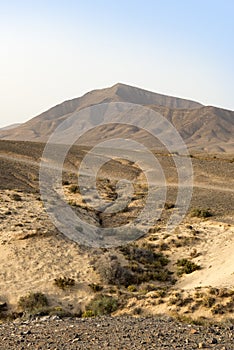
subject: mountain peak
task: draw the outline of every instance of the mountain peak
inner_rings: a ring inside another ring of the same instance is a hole
[[[233,114],[234,112],[212,107],[206,107],[197,102],[170,96],[160,94],[125,84],[119,82],[108,88],[91,91],[80,97],[70,100],[64,102],[55,106],[25,123],[8,130],[0,130],[0,139],[23,140],[46,142],[57,126],[69,117],[73,113],[88,107],[104,103],[119,102],[133,103],[140,105],[147,106],[160,113],[171,122],[186,141],[189,147],[200,149],[204,149],[215,152],[230,152],[233,148]],[[120,138],[122,131],[117,128],[112,134]],[[91,139],[97,140],[98,136],[94,134]]]
[[[144,89],[118,82],[110,88],[105,89],[105,91],[116,95],[122,101],[127,102],[144,105],[158,105],[170,108],[181,109],[193,109],[200,108],[204,105],[194,101],[176,97],[170,96],[165,95],[154,92],[149,91]]]

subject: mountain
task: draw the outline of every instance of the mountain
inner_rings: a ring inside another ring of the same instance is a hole
[[[17,127],[21,125],[21,123],[16,123],[0,128],[0,130],[9,130]]]
[[[39,115],[25,123],[11,129],[4,130],[0,130],[0,139],[38,141],[45,142],[58,125],[73,113],[87,107],[103,103],[112,102],[128,102],[146,106],[160,113],[174,125],[183,138],[189,148],[193,150],[211,152],[209,153],[226,152],[230,153],[234,152],[234,112],[227,110],[210,106],[205,106],[197,102],[192,101],[175,97],[167,96],[119,83],[111,87],[92,91],[87,93],[81,97],[66,101],[58,105]],[[116,128],[112,133],[113,137],[125,137],[130,134],[126,129]],[[90,131],[89,144],[92,139],[94,144],[100,139],[100,133],[98,136],[96,130]],[[135,130],[135,140],[145,139],[149,137],[139,130]],[[102,135],[106,135],[109,130],[110,126],[102,127]],[[70,124],[68,128],[73,128]],[[64,130],[65,135],[67,130]]]

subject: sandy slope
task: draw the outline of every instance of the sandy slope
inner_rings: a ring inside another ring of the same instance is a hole
[[[49,295],[50,300],[55,304],[59,302],[68,309],[75,310],[72,305],[76,305],[76,308],[86,303],[93,296],[87,284],[100,281],[90,264],[92,257],[88,251],[82,249],[56,232],[45,213],[41,203],[31,194],[21,194],[22,201],[13,201],[11,197],[12,191],[2,191],[1,195],[0,228],[0,279],[1,301],[7,300],[14,306],[20,297],[30,291],[41,291]],[[190,217],[188,221],[198,233],[199,240],[193,246],[177,248],[172,248],[169,253],[173,265],[179,257],[189,257],[194,247],[199,255],[192,260],[201,265],[202,269],[180,278],[174,288],[189,290],[199,286],[203,287],[210,286],[234,288],[234,225],[209,220],[191,219]],[[72,277],[77,281],[75,287],[67,291],[61,291],[54,284],[54,279],[62,276]],[[188,232],[187,223],[182,223],[179,232]],[[164,236],[163,229],[159,235]]]
[[[87,301],[90,297],[90,292],[89,283],[97,281],[98,278],[90,266],[90,258],[87,253],[80,248],[74,243],[65,239],[58,234],[44,212],[41,202],[31,195],[21,195],[23,200],[18,202],[10,200],[10,191],[1,192],[1,207],[0,214],[1,218],[0,227],[0,300],[8,300],[11,304],[15,305],[20,296],[27,294],[30,291],[41,291],[50,295],[51,300],[55,300],[60,299],[65,306],[75,302],[78,306],[80,302]],[[63,276],[74,278],[77,282],[75,287],[66,292],[60,290],[54,286],[54,279]]]
[[[201,230],[202,239],[200,244],[196,248],[200,254],[194,261],[202,266],[202,269],[184,277],[177,284],[178,288],[189,289],[200,286],[202,287],[209,286],[229,287],[234,288],[234,226],[209,220],[203,223],[197,223],[197,228]]]

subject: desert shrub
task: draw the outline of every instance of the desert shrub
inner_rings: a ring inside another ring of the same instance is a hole
[[[139,247],[132,245],[120,247],[120,250],[129,262],[128,266],[123,266],[117,259],[113,260],[106,256],[98,261],[95,266],[101,277],[104,283],[109,284],[118,285],[122,285],[126,287],[130,285],[138,285],[144,282],[156,281],[171,281],[171,272],[165,268],[169,261],[162,253],[155,253],[150,245],[149,246]]]
[[[177,260],[177,264],[176,262],[178,269],[178,275],[181,275],[185,273],[185,274],[189,274],[195,271],[200,269],[200,266],[191,261],[187,259],[184,258],[182,259]]]
[[[221,288],[220,290],[219,288],[218,295],[218,296],[222,298],[229,297],[233,295],[233,291],[231,290],[226,289],[228,288]]]
[[[71,193],[78,193],[79,191],[79,186],[75,184],[71,184],[69,187],[70,194]]]
[[[232,301],[230,301],[225,304],[220,304],[220,303],[215,305],[211,310],[212,313],[215,314],[222,314],[229,313],[227,312],[233,313],[234,306],[234,302]]]
[[[166,269],[165,267],[169,262],[168,258],[161,253],[154,252],[154,248],[151,244],[146,244],[140,247],[132,245],[125,246],[119,249],[129,261],[129,267],[134,274],[136,282],[135,283],[139,284],[145,282],[155,281],[155,280],[163,282],[171,280],[171,272]]]
[[[75,200],[70,200],[72,199],[68,200],[68,204],[71,206],[75,207],[78,206]]]
[[[171,297],[168,302],[169,305],[175,305],[179,307],[182,307],[188,304],[188,300],[190,299],[183,299],[182,296],[178,297],[174,297],[176,296],[172,297]]]
[[[7,311],[8,310],[8,306],[6,302],[0,302],[0,312]]]
[[[234,301],[229,301],[226,305],[225,307],[227,312],[228,312],[232,313],[234,309]]]
[[[60,318],[71,317],[74,315],[72,313],[68,311],[63,309],[61,306],[57,306],[57,307],[50,308],[49,313],[50,316],[59,316]]]
[[[134,285],[129,285],[127,289],[128,289],[129,292],[136,292],[137,291],[137,287]]]
[[[204,218],[211,217],[212,215],[212,214],[208,209],[204,209],[194,208],[191,211],[191,216],[193,217]]]
[[[54,284],[61,289],[63,289],[63,290],[67,288],[71,287],[75,285],[75,280],[73,278],[65,277],[61,277],[54,279]]]
[[[164,205],[164,208],[167,210],[175,208],[175,204],[170,202],[166,202]]]
[[[165,289],[157,289],[156,296],[156,297],[160,297],[161,298],[165,297],[167,293]]]
[[[190,257],[192,258],[196,258],[195,257],[199,256],[199,252],[198,254],[196,247],[195,249],[194,247],[190,253]]]
[[[132,245],[125,246],[120,248],[120,250],[128,260],[133,261],[135,261],[144,265],[149,265],[165,266],[168,264],[169,260],[161,253],[155,253],[153,249],[154,249],[150,244],[146,244],[142,247],[139,247]]]
[[[62,185],[66,186],[70,184],[71,183],[67,180],[62,180]]]
[[[224,306],[225,305],[220,304],[216,304],[211,310],[212,313],[215,314],[223,314],[225,313]]]
[[[219,294],[219,289],[214,287],[210,287],[208,291],[209,293],[209,294],[218,296]]]
[[[198,290],[196,290],[194,294],[194,298],[198,299],[202,298],[204,294],[202,294],[204,293]]]
[[[8,313],[7,312],[8,310],[8,306],[6,302],[0,302],[0,320],[3,319],[7,318]]]
[[[127,287],[132,284],[135,284],[136,280],[135,276],[129,268],[125,266],[122,266],[118,260],[117,259],[111,260],[110,258],[106,258],[106,259],[96,263],[96,268],[102,279],[104,283],[108,284],[117,285],[122,285],[126,287]]]
[[[175,305],[179,307],[183,307],[189,304],[193,301],[193,299],[189,297],[183,297],[183,295],[181,293],[177,292],[170,296],[170,297],[168,301],[168,304],[171,305]]]
[[[165,242],[161,242],[158,247],[159,247],[160,251],[164,251],[169,249],[169,245]]]
[[[171,275],[174,274],[170,271],[166,269],[163,270],[155,273],[154,278],[156,280],[162,282],[171,281]]]
[[[22,199],[20,195],[16,193],[12,193],[11,195],[11,199],[15,201],[21,201]]]
[[[134,316],[135,315],[139,315],[143,313],[143,309],[140,307],[135,307],[133,311]]]
[[[97,293],[95,292],[99,292],[103,290],[103,286],[102,286],[98,284],[93,283],[89,284],[89,286],[93,291],[93,292]]]
[[[154,284],[146,283],[142,283],[139,289],[140,291],[141,292],[146,293],[151,292],[156,290],[157,288]]]
[[[205,307],[210,308],[215,304],[216,300],[215,298],[208,295],[205,295],[202,301],[202,305]]]
[[[43,293],[39,292],[35,292],[37,293],[30,292],[28,295],[20,297],[19,302],[18,300],[18,305],[23,311],[32,312],[34,313],[44,309],[44,308],[48,307],[48,300],[46,296]]]
[[[94,317],[95,316],[92,310],[87,310],[82,313],[82,317],[86,318],[90,317]]]
[[[116,299],[111,296],[105,295],[98,295],[87,305],[86,310],[86,312],[91,313],[95,316],[99,316],[111,314],[112,312],[116,311],[118,307],[118,303]]]

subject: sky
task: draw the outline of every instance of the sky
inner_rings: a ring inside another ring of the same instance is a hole
[[[0,0],[0,127],[16,123],[24,122],[59,103],[82,95],[91,90],[111,86],[119,82],[164,94],[191,99],[202,103],[234,110],[233,86],[234,82],[234,0],[117,0],[74,0],[6,1]]]

